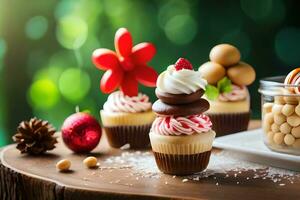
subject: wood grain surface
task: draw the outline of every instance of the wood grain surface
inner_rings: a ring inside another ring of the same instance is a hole
[[[199,181],[193,181],[183,182],[181,177],[174,177],[167,175],[162,175],[158,178],[145,177],[137,181],[136,176],[129,176],[129,174],[135,174],[134,169],[109,168],[105,169],[88,169],[83,166],[82,161],[87,155],[82,155],[74,154],[70,151],[60,142],[55,150],[46,155],[35,157],[27,155],[20,155],[13,145],[8,146],[1,150],[0,181],[0,200],[17,200],[21,199],[38,200],[73,200],[120,199],[226,199],[281,199],[300,199],[300,180],[294,180],[294,184],[287,184],[283,187],[267,179],[252,179],[239,185],[236,183],[240,180],[245,180],[246,177],[253,176],[254,171],[247,171],[240,174],[239,177],[230,177],[222,180],[220,186],[217,186],[215,179],[225,177],[223,173],[214,177],[204,178]],[[123,151],[109,148],[107,142],[104,137],[93,155],[99,158],[100,162],[112,156],[120,155]],[[72,161],[72,171],[65,173],[58,172],[55,167],[56,162],[66,157]],[[251,123],[251,128],[259,127],[260,122],[256,121]]]

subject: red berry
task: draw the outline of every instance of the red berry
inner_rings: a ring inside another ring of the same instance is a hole
[[[192,65],[188,60],[183,58],[179,58],[175,64],[175,67],[176,71],[183,70],[181,69],[186,69],[193,70],[193,66]]]

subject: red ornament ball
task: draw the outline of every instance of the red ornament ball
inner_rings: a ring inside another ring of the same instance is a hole
[[[92,151],[99,143],[102,134],[102,130],[101,127],[96,119],[90,115],[86,113],[80,112],[73,114],[67,118],[64,122],[61,130],[62,134],[62,137],[64,142],[68,148],[77,153],[86,153]]]

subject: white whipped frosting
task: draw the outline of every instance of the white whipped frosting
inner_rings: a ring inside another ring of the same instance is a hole
[[[136,96],[131,97],[124,95],[121,91],[117,91],[110,94],[106,102],[104,103],[103,108],[104,111],[113,112],[118,112],[135,113],[142,112],[150,110],[152,105],[149,101],[149,97],[147,95],[140,93]]]
[[[162,92],[173,94],[190,94],[200,89],[205,89],[206,84],[207,86],[207,82],[204,78],[203,80],[201,73],[198,71],[191,70],[187,69],[183,69],[178,71],[177,72],[174,66],[175,65],[170,65],[167,69],[166,71],[162,72],[159,76],[157,80],[157,88]]]

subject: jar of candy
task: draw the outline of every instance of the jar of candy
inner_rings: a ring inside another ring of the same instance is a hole
[[[261,101],[262,119],[263,137],[265,145],[270,149],[274,151],[292,154],[300,155],[300,85],[300,68],[299,68],[292,71],[287,77],[283,76],[271,77],[260,80],[260,87],[259,91],[261,94]]]

